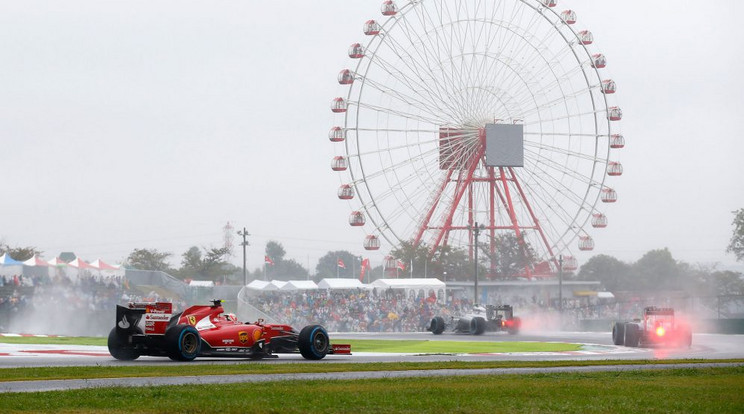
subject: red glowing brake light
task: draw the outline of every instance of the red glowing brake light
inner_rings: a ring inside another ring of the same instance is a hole
[[[657,336],[661,337],[665,335],[665,330],[662,326],[658,326],[660,327],[657,327],[656,332]]]

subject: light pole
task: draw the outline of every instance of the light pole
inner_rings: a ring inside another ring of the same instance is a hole
[[[560,321],[561,328],[562,330],[562,318],[563,314],[562,295],[562,290],[563,268],[563,260],[562,255],[559,255],[559,307],[558,305]]]
[[[238,231],[237,234],[243,237],[243,241],[241,244],[243,248],[243,271],[244,287],[248,284],[247,280],[246,263],[246,248],[249,244],[250,245],[246,238],[250,235],[244,227],[242,231]]]
[[[468,226],[469,229],[473,231],[474,237],[474,245],[475,249],[474,256],[475,265],[474,280],[474,301],[473,305],[476,305],[478,302],[478,251],[479,247],[478,243],[478,239],[480,231],[485,229],[485,225],[481,224],[479,226],[476,221],[473,226]]]

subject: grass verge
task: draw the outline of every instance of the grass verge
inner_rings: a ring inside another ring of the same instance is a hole
[[[103,337],[68,337],[64,336],[56,337],[44,337],[22,336],[0,336],[0,343],[16,344],[20,344],[63,345],[79,345],[102,346],[107,346],[107,338]]]
[[[695,363],[709,363],[714,361],[701,359],[669,360],[593,360],[577,361],[573,360],[555,361],[485,361],[477,362],[455,361],[431,362],[334,363],[277,363],[271,360],[262,362],[245,360],[245,363],[209,363],[171,364],[166,358],[161,362],[145,365],[99,366],[45,367],[21,368],[0,368],[0,384],[5,381],[55,380],[72,379],[184,376],[267,374],[338,372],[390,371],[411,370],[460,369],[584,366]],[[744,360],[715,360],[715,362],[733,362],[744,363]]]
[[[296,381],[250,384],[169,386],[126,388],[103,388],[58,392],[0,394],[0,407],[3,413],[52,412],[162,413],[169,412],[208,413],[296,413],[321,412],[325,414],[340,413],[469,413],[573,412],[592,413],[627,412],[744,413],[744,367],[647,371],[582,373],[561,373],[522,375],[386,379],[340,381]]]

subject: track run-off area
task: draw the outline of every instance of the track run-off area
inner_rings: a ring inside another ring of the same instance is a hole
[[[450,334],[436,335],[429,333],[330,333],[332,342],[338,342],[370,339],[390,341],[419,341],[424,344],[429,341],[514,342],[514,349],[529,343],[578,344],[568,351],[530,352],[483,352],[469,353],[447,352],[355,352],[352,347],[352,355],[329,355],[321,361],[306,361],[298,354],[280,354],[278,358],[261,360],[260,363],[276,364],[287,363],[337,364],[342,363],[483,361],[571,361],[600,360],[608,361],[608,365],[576,367],[515,368],[371,371],[357,372],[225,375],[82,379],[23,381],[0,381],[0,392],[30,392],[114,386],[196,384],[322,379],[353,379],[425,376],[518,374],[543,372],[610,371],[681,368],[691,365],[700,367],[726,365],[715,360],[744,359],[744,335],[695,334],[691,348],[632,348],[612,345],[610,333],[584,332],[525,332],[518,335],[492,333],[476,336]],[[0,368],[60,367],[81,366],[130,366],[159,367],[180,364],[198,365],[203,364],[255,364],[260,362],[242,359],[198,358],[191,362],[173,362],[167,358],[141,357],[134,361],[118,361],[111,357],[105,346],[13,343],[3,343],[3,336],[8,340],[17,335],[5,334],[0,337]],[[705,359],[711,362],[700,364],[653,364],[633,365],[613,364],[609,361],[638,360],[665,360]]]
[[[744,335],[694,334],[692,347],[672,347],[634,348],[613,345],[610,332],[527,332],[517,335],[510,335],[503,333],[488,333],[477,336],[452,334],[434,335],[428,332],[412,333],[335,333],[331,332],[331,342],[338,343],[351,340],[417,341],[424,343],[429,341],[468,342],[515,342],[514,352],[475,352],[467,353],[440,351],[426,351],[424,346],[419,351],[413,346],[409,352],[368,351],[359,352],[352,348],[352,355],[329,355],[324,359],[314,363],[345,362],[417,362],[507,360],[588,360],[607,359],[618,360],[641,359],[744,359]],[[0,368],[14,368],[48,366],[96,366],[147,365],[164,363],[177,364],[169,359],[158,357],[141,357],[134,361],[118,361],[111,356],[105,346],[54,344],[5,343],[2,339],[23,336],[15,334],[0,334]],[[520,351],[520,344],[539,343],[577,344],[575,350],[542,352]],[[198,358],[186,364],[213,363],[253,363],[248,359]],[[274,363],[306,361],[298,354],[280,354],[278,358],[265,360]]]

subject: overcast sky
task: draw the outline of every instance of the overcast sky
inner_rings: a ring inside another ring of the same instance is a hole
[[[349,205],[336,199],[339,178],[328,167],[335,150],[326,135],[335,121],[328,102],[341,92],[335,75],[350,64],[346,51],[351,42],[363,41],[362,25],[368,18],[378,18],[381,0],[188,1],[0,0],[0,166],[3,188],[0,206],[0,240],[12,246],[35,246],[49,259],[67,250],[85,259],[119,263],[135,248],[153,248],[174,254],[175,265],[190,246],[221,247],[225,223],[249,230],[248,267],[261,266],[266,241],[281,241],[290,256],[314,271],[317,259],[330,250],[347,250],[367,256],[361,245],[364,233],[347,225]],[[649,250],[668,247],[676,259],[690,263],[735,265],[734,257],[725,253],[732,229],[733,210],[744,207],[744,140],[740,125],[744,110],[744,24],[744,3],[736,1],[559,0],[558,8],[576,10],[580,25],[593,31],[596,49],[607,55],[609,72],[618,85],[617,98],[624,112],[622,127],[627,143],[620,156],[625,174],[613,182],[620,200],[606,211],[611,224],[600,232],[591,232],[597,245],[592,253],[577,255],[581,263],[596,253],[634,262]],[[242,262],[238,236],[233,263]]]

